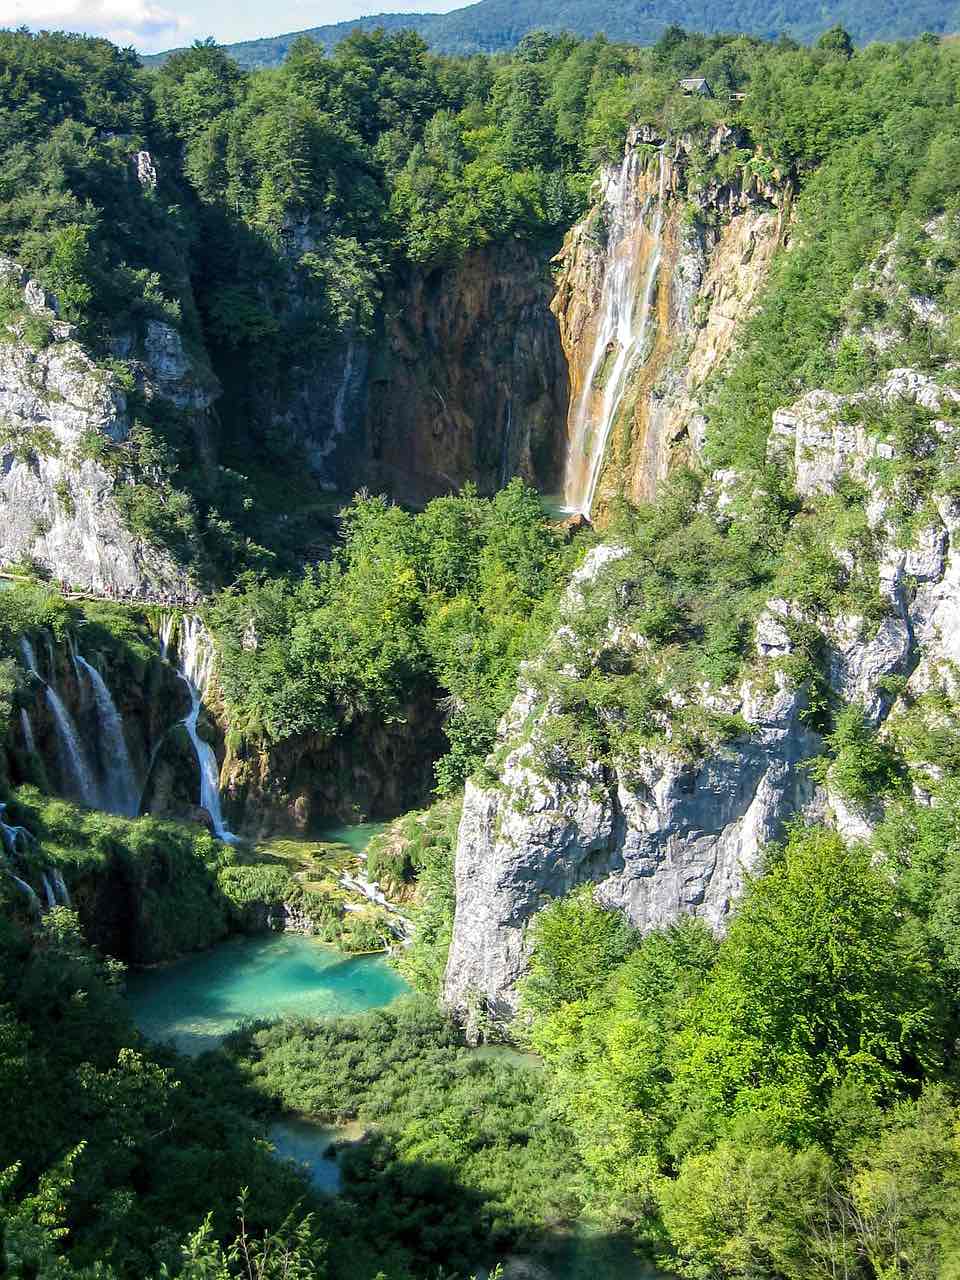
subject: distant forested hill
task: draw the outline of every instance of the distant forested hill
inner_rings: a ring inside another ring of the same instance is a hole
[[[645,0],[483,0],[446,14],[385,14],[227,46],[229,53],[245,68],[271,67],[281,63],[297,34],[307,34],[330,49],[356,28],[415,29],[436,51],[457,54],[511,50],[524,34],[536,28],[588,36],[602,32],[613,40],[650,45],[673,23],[700,32],[737,31],[771,38],[783,33],[806,42],[839,21],[859,43],[913,36],[926,31],[942,33],[960,30],[960,0],[794,0]]]

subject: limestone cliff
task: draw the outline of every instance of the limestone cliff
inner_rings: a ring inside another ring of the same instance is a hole
[[[386,723],[374,716],[360,717],[338,736],[301,735],[269,747],[228,746],[221,774],[225,802],[233,829],[250,838],[265,838],[279,834],[303,834],[331,824],[386,820],[429,804],[435,782],[432,763],[446,750],[439,699],[426,692],[421,701],[408,705],[396,720]]]
[[[702,398],[707,380],[719,370],[730,351],[736,331],[753,306],[789,224],[790,190],[724,126],[710,136],[663,139],[644,127],[630,131],[622,165],[603,169],[589,213],[569,234],[557,259],[559,274],[553,303],[570,371],[569,449],[565,481],[566,502],[586,513],[617,492],[634,499],[650,499],[672,463],[690,456],[702,443]]]
[[[423,500],[472,481],[485,493],[501,488],[517,474],[546,492],[555,492],[562,471],[563,441],[559,427],[567,413],[568,379],[558,326],[548,307],[553,286],[548,267],[549,249],[511,241],[470,252],[458,265],[427,274],[415,273],[405,280],[386,307],[384,343],[372,369],[366,425],[370,444],[370,487]]]
[[[107,364],[97,362],[79,341],[73,327],[57,318],[57,303],[9,259],[1,259],[0,278],[24,303],[0,333],[0,566],[25,562],[84,591],[116,596],[191,601],[199,592],[172,556],[160,546],[133,533],[123,508],[123,490],[130,481],[127,454],[132,424],[127,390]],[[120,354],[131,358],[139,395],[160,398],[202,419],[217,389],[186,355],[177,330],[155,318],[144,323],[142,334],[124,334],[118,341]]]
[[[908,445],[923,459],[942,451],[947,478],[959,445],[955,421],[960,389],[912,369],[895,369],[868,392],[845,396],[813,391],[775,417],[769,459],[794,470],[799,497],[810,502],[853,480],[865,486],[869,536],[875,548],[880,611],[871,618],[848,612],[830,616],[781,598],[770,598],[756,619],[748,673],[732,688],[701,687],[700,704],[736,718],[729,732],[694,758],[676,747],[666,715],[660,742],[628,759],[582,761],[548,734],[557,707],[537,689],[536,668],[528,671],[513,707],[500,728],[500,748],[490,762],[498,781],[468,785],[456,857],[457,910],[445,986],[447,1004],[469,1019],[478,1009],[501,1022],[513,1014],[528,953],[530,921],[546,902],[584,883],[594,883],[598,901],[621,910],[641,929],[662,925],[684,914],[698,915],[718,930],[766,845],[796,813],[827,818],[849,839],[868,837],[879,814],[853,806],[836,793],[828,772],[825,786],[815,786],[805,763],[823,748],[806,715],[807,688],[793,679],[789,663],[799,626],[819,637],[825,677],[838,703],[859,703],[872,725],[895,725],[920,692],[936,686],[955,694],[960,605],[960,508],[946,478],[906,525],[902,517],[905,478],[882,464],[903,461],[904,444],[882,425],[899,412],[925,424]],[[606,611],[609,624],[590,661],[616,667],[617,655],[644,653],[644,642],[625,630],[617,613],[618,587],[607,582],[624,550],[605,545],[594,550],[569,589],[559,644],[583,608]],[[728,473],[713,478],[719,520],[737,477]],[[655,667],[658,655],[647,647],[648,661]]]
[[[508,241],[469,252],[461,262],[427,271],[410,269],[387,290],[373,335],[291,365],[277,389],[251,388],[261,420],[258,428],[293,441],[302,451],[309,467],[325,487],[349,494],[363,485],[416,505],[472,482],[489,494],[518,474],[549,492],[558,486],[563,464],[562,424],[567,412],[567,372],[557,324],[548,307],[553,288],[548,262],[554,247]]]

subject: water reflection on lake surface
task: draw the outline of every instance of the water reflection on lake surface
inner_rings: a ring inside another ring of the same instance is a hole
[[[195,1054],[214,1047],[242,1021],[283,1016],[317,1017],[356,1013],[385,1006],[410,989],[382,955],[350,957],[301,935],[274,935],[233,940],[206,951],[158,968],[129,974],[127,991],[135,1021],[143,1033],[156,1041],[172,1040],[180,1051]]]

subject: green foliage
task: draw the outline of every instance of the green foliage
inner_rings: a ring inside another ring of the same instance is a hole
[[[702,1147],[709,1134],[723,1131],[725,1119],[749,1112],[762,1112],[770,1131],[793,1143],[831,1140],[825,1113],[833,1091],[851,1083],[882,1100],[903,1089],[919,1065],[936,1070],[942,1011],[929,962],[921,946],[901,929],[896,895],[887,877],[873,866],[869,851],[846,849],[838,836],[814,830],[796,833],[766,875],[753,883],[733,922],[712,977],[690,1009],[688,1026],[677,1040],[674,1059],[675,1095],[689,1115],[674,1139],[679,1150]]]
[[[551,1067],[557,1098],[577,1137],[588,1174],[587,1200],[604,1213],[633,1223],[641,1237],[662,1249],[664,1266],[687,1277],[781,1277],[947,1275],[960,1227],[960,1156],[955,1098],[935,1082],[949,1066],[956,1025],[955,990],[942,965],[952,935],[938,914],[957,864],[956,797],[950,792],[933,811],[907,802],[881,828],[877,841],[891,861],[878,866],[876,850],[847,849],[834,833],[797,827],[781,850],[770,850],[766,874],[751,881],[725,938],[718,944],[694,921],[648,936],[612,971],[601,957],[595,980],[535,1017],[531,1039]],[[549,928],[535,933],[534,972],[555,945]]]
[[[56,297],[59,308],[66,319],[79,319],[94,296],[90,281],[91,263],[90,228],[77,224],[68,224],[57,231],[52,237],[50,261],[45,273],[45,282]]]
[[[639,0],[605,0],[589,5],[573,0],[547,4],[544,0],[483,0],[468,12],[383,14],[312,28],[305,32],[251,40],[227,46],[230,56],[247,69],[279,66],[303,33],[330,50],[358,30],[409,28],[418,32],[437,51],[466,57],[480,53],[505,53],[514,49],[520,57],[528,41],[536,40],[540,49],[570,32],[587,38],[603,31],[610,39],[657,46],[663,53],[675,53],[679,44],[687,59],[677,68],[678,74],[709,73],[710,83],[724,86],[725,62],[710,55],[730,42],[730,36],[689,36],[680,28],[709,32],[743,31],[770,39],[782,31],[781,41],[789,48],[795,40],[811,41],[823,33],[827,22],[836,22],[826,47],[832,52],[838,31],[846,29],[857,43],[905,38],[925,33],[950,33],[951,16],[934,0],[908,5],[899,0],[868,6],[857,0],[842,0],[827,12],[806,0],[773,18],[768,8],[752,3],[702,5],[676,0],[653,11]],[[169,55],[153,55],[147,62],[160,60]],[[935,42],[936,34],[924,37]]]
[[[395,955],[394,962],[405,979],[416,990],[439,999],[451,940],[455,906],[454,862],[458,829],[462,805],[459,797],[442,800],[426,811],[409,814],[391,824],[384,833],[374,838],[367,851],[369,875],[384,887],[391,900],[410,903],[403,909],[415,925],[412,940]]]
[[[884,303],[880,315],[862,313],[867,294],[876,302],[862,275],[865,266],[899,231],[908,243],[956,197],[956,184],[943,167],[944,151],[955,133],[955,46],[919,41],[895,53],[877,44],[850,58],[833,48],[774,51],[755,72],[738,116],[754,140],[783,172],[793,173],[800,188],[790,249],[776,260],[760,309],[743,332],[738,356],[714,399],[708,433],[709,458],[719,465],[762,461],[773,411],[813,387],[862,385],[869,370],[906,365],[902,340],[878,351],[862,340],[864,327],[904,329],[929,350],[941,344],[922,320],[901,314],[895,327]]]
[[[839,713],[833,730],[826,739],[830,755],[818,762],[812,773],[821,782],[829,781],[843,798],[863,807],[877,803],[884,795],[903,788],[906,768],[888,739],[881,737],[867,719],[861,706],[851,705]]]
[[[415,517],[379,498],[358,497],[343,514],[343,543],[331,563],[318,566],[298,581],[247,582],[219,597],[209,616],[221,648],[221,680],[232,725],[244,734],[276,742],[297,733],[334,734],[362,714],[396,719],[420,695],[434,696],[439,685],[456,707],[446,727],[452,750],[437,772],[444,793],[454,792],[490,749],[497,721],[512,697],[518,665],[540,638],[563,570],[559,538],[543,515],[537,495],[516,480],[492,500],[482,500],[470,489],[458,497],[438,499]],[[254,649],[244,642],[252,630],[258,639]]]
[[[355,1118],[376,1126],[373,1135],[341,1157],[346,1193],[385,1256],[400,1241],[411,1242],[418,1273],[442,1263],[465,1271],[495,1250],[534,1240],[545,1221],[577,1211],[578,1203],[574,1182],[576,1166],[561,1126],[542,1105],[542,1078],[537,1067],[464,1049],[458,1029],[427,1003],[411,999],[372,1014],[322,1022],[283,1022],[238,1033],[227,1046],[258,1089],[287,1108],[327,1120]]]
[[[592,886],[586,887],[557,901],[537,914],[533,931],[533,960],[523,986],[522,1005],[535,1017],[545,1017],[565,1005],[584,1000],[603,984],[610,972],[621,963],[637,944],[639,938],[619,912],[603,909],[594,902]]]

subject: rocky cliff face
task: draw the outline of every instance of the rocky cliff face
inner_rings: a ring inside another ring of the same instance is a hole
[[[446,750],[437,698],[426,696],[418,703],[407,706],[399,719],[389,724],[373,717],[362,717],[336,737],[299,736],[260,752],[247,746],[227,751],[222,770],[223,797],[233,829],[246,836],[259,839],[282,834],[301,834],[332,824],[387,820],[430,803],[435,780],[432,763]]]
[[[722,128],[706,139],[687,136],[667,141],[640,127],[630,133],[622,166],[603,170],[590,213],[570,232],[557,259],[559,274],[553,305],[570,371],[569,451],[565,479],[566,501],[575,509],[593,508],[617,492],[634,499],[650,499],[671,465],[699,449],[704,425],[701,398],[707,381],[729,354],[737,328],[753,307],[775,253],[785,238],[790,205],[790,189],[772,179],[760,179],[731,129]]]
[[[562,469],[563,441],[558,426],[565,420],[568,400],[567,372],[558,326],[548,307],[554,286],[547,266],[550,252],[514,241],[471,252],[455,267],[410,277],[387,304],[384,343],[372,370],[367,418],[371,486],[423,500],[471,481],[491,493],[519,474],[545,492],[556,491]]]
[[[297,441],[320,482],[345,493],[363,485],[416,505],[470,482],[491,493],[518,474],[547,491],[557,488],[563,459],[562,423],[567,413],[567,373],[557,325],[548,307],[553,288],[548,262],[553,247],[533,247],[513,241],[470,252],[461,262],[429,272],[411,271],[393,286],[383,303],[377,336],[351,343],[289,373],[282,392],[265,410],[272,428]]]
[[[839,703],[858,703],[873,726],[894,725],[921,692],[935,686],[955,694],[960,608],[960,505],[948,491],[933,494],[909,525],[901,519],[904,480],[876,463],[901,461],[903,445],[876,423],[888,412],[914,414],[925,426],[911,445],[923,458],[957,451],[955,418],[960,389],[912,369],[898,369],[867,393],[849,396],[814,391],[776,416],[769,446],[771,460],[794,469],[799,495],[810,502],[852,479],[864,485],[870,535],[875,541],[882,611],[879,621],[851,614],[823,616],[784,599],[770,599],[756,620],[749,675],[733,688],[702,690],[703,704],[739,718],[737,731],[694,761],[676,751],[667,728],[661,744],[622,764],[579,763],[554,744],[552,764],[542,747],[554,708],[529,674],[500,730],[496,785],[468,785],[456,857],[457,911],[444,992],[449,1005],[468,1021],[479,1009],[500,1022],[512,1016],[528,953],[528,925],[544,903],[584,883],[594,883],[598,901],[624,911],[633,923],[646,930],[690,913],[721,929],[746,875],[757,866],[762,848],[797,814],[829,820],[849,839],[868,837],[880,813],[846,802],[830,782],[815,787],[805,763],[823,748],[804,715],[807,695],[787,674],[797,623],[819,634],[827,679]],[[623,550],[604,546],[593,551],[567,593],[567,625],[603,591],[604,578]],[[623,629],[614,611],[600,649],[607,664],[641,643]],[[714,478],[721,495],[739,480],[727,472]]]
[[[24,311],[11,321],[0,343],[0,565],[27,562],[81,590],[113,596],[190,601],[199,594],[172,557],[160,547],[132,534],[122,508],[122,490],[128,479],[123,458],[132,425],[127,396],[116,375],[81,346],[72,327],[57,318],[56,303],[10,259],[0,260],[0,278],[24,299]],[[141,334],[122,337],[119,354],[133,357],[139,392],[148,398],[156,395],[202,420],[216,392],[207,374],[202,376],[185,353],[178,332],[166,323],[148,319]]]

